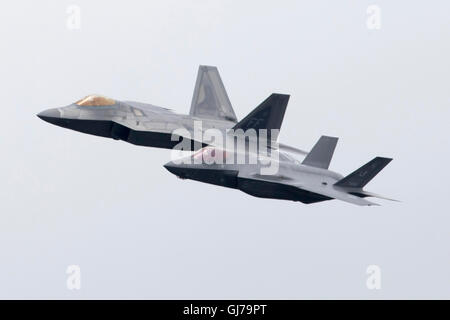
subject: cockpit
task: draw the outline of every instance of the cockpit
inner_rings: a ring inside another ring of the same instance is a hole
[[[93,94],[85,97],[79,101],[75,102],[76,105],[81,106],[108,106],[113,105],[117,102],[113,99],[109,98],[99,95],[97,95]]]

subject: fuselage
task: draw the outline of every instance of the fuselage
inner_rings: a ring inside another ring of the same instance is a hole
[[[202,131],[213,128],[223,131],[232,127],[236,123],[229,121],[210,119],[204,119],[188,115],[178,114],[169,109],[148,104],[130,101],[119,101],[105,98],[96,104],[79,102],[64,107],[45,110],[37,115],[42,119],[58,126],[88,134],[121,140],[137,145],[170,149],[177,145],[179,140],[171,136],[175,130],[184,129],[194,140],[194,126],[199,123]],[[205,145],[191,143],[192,151]]]
[[[224,160],[219,163],[205,163],[209,161],[203,157],[202,163],[195,163],[194,158],[198,157],[198,153],[188,157],[169,162],[164,166],[168,171],[183,179],[189,179],[230,188],[238,189],[246,193],[257,197],[298,201],[305,203],[310,203],[333,199],[323,195],[302,189],[302,185],[313,186],[320,189],[330,188],[334,188],[334,184],[342,178],[342,175],[329,170],[302,165],[297,161],[293,160],[281,152],[275,152],[269,157],[265,157],[264,161],[257,160],[256,163],[236,163],[236,156],[232,157],[235,163],[228,163]],[[269,174],[263,172],[262,168],[267,168],[271,166],[277,169]],[[212,147],[205,147],[205,155],[208,149],[212,149]],[[267,163],[273,161],[270,165]]]

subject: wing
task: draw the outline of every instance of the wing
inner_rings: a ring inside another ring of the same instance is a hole
[[[320,185],[316,186],[306,186],[298,185],[299,188],[308,191],[326,196],[332,198],[344,201],[350,203],[362,206],[372,206],[374,205],[379,206],[375,203],[354,195],[328,187]]]

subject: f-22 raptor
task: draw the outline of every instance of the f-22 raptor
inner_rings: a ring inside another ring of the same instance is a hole
[[[364,198],[375,197],[392,200],[362,189],[392,160],[391,158],[377,157],[345,177],[328,169],[338,140],[336,137],[322,136],[301,163],[292,157],[276,148],[264,153],[263,157],[258,154],[262,151],[257,149],[257,154],[245,146],[240,148],[208,146],[190,156],[169,162],[164,167],[173,174],[183,179],[188,179],[240,190],[255,197],[297,201],[307,204],[337,199],[350,203],[363,206],[378,205]],[[232,128],[247,131],[254,128],[257,136],[260,129],[280,129],[288,101],[289,95],[272,94],[271,98],[262,104],[249,115]],[[276,161],[277,170],[269,174],[264,174],[262,168],[267,166],[267,162],[262,160]],[[245,163],[239,163],[235,160],[240,156],[239,153],[243,153],[241,159],[247,159]],[[257,160],[253,164],[247,160],[252,156]],[[266,157],[270,152],[272,157]],[[223,159],[232,159],[229,162]]]
[[[98,95],[90,95],[78,101],[67,106],[45,110],[36,115],[40,118],[54,125],[84,133],[123,141],[142,146],[171,149],[176,146],[181,138],[191,139],[190,150],[196,150],[208,144],[201,141],[196,141],[195,136],[202,136],[203,132],[213,128],[224,132],[234,126],[238,121],[219,73],[217,67],[201,65],[199,68],[189,114],[179,114],[170,109],[140,102],[130,101],[121,101]],[[305,151],[279,143],[278,148],[297,154],[306,155]],[[172,132],[182,128],[190,135],[181,136]],[[195,122],[201,122],[200,134],[196,134]]]

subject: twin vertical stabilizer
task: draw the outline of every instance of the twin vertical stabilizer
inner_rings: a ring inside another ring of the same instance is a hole
[[[372,160],[355,171],[342,179],[335,184],[336,186],[350,188],[362,188],[371,180],[388,164],[392,161],[392,158],[377,157]]]
[[[324,169],[328,169],[335,149],[338,141],[337,137],[322,136],[305,158],[301,164],[306,165]]]
[[[200,66],[199,68],[190,111],[190,115],[201,118],[210,119],[224,120],[233,122],[237,122],[237,119],[217,68],[213,66]]]

